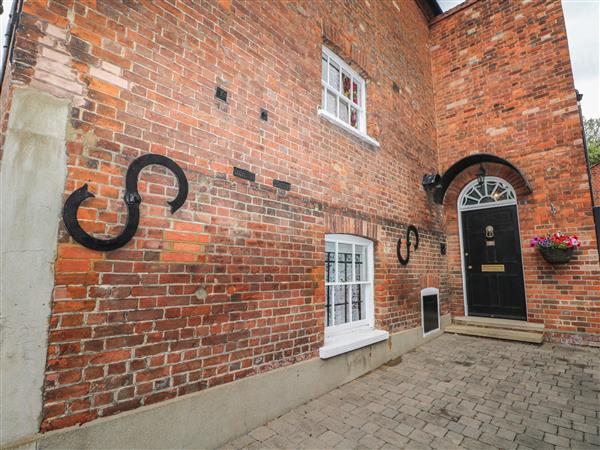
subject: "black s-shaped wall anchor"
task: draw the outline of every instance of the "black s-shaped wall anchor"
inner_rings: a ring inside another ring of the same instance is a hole
[[[397,255],[399,262],[403,265],[407,265],[409,261],[410,257],[410,247],[412,243],[410,239],[410,234],[411,232],[415,235],[416,241],[412,248],[416,251],[418,249],[419,241],[419,234],[417,229],[414,225],[410,225],[407,229],[406,234],[406,241],[407,255],[405,260],[401,254],[401,243],[402,239],[400,238],[398,239],[397,248]]]
[[[148,154],[135,159],[130,165],[126,174],[126,188],[123,200],[127,206],[128,214],[126,225],[122,233],[114,238],[106,239],[95,238],[82,229],[77,218],[77,212],[79,207],[86,199],[95,197],[93,193],[89,192],[87,184],[73,191],[66,201],[63,210],[63,220],[68,231],[75,241],[88,248],[99,251],[108,251],[115,250],[127,244],[136,233],[140,220],[139,206],[142,200],[138,190],[138,178],[141,171],[149,165],[161,165],[173,172],[177,179],[179,191],[174,200],[168,202],[171,207],[171,213],[175,213],[184,203],[188,194],[188,184],[186,176],[178,164],[168,157],[156,154]]]

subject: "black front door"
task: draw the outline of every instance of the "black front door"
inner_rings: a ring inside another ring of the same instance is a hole
[[[526,320],[525,294],[520,239],[518,227],[517,206],[508,206],[468,211],[462,211],[463,244],[468,311],[468,315]]]

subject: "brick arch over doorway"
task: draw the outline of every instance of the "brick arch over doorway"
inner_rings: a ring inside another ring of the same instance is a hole
[[[513,178],[518,181],[512,184],[518,184],[522,186],[528,194],[533,192],[533,188],[525,176],[519,168],[510,161],[494,154],[486,153],[475,153],[467,156],[457,161],[448,167],[440,179],[434,190],[434,201],[440,204],[444,204],[444,199],[448,189],[452,184],[456,178],[460,176],[462,172],[474,166],[478,167],[484,164],[491,164],[500,166],[509,170],[512,174],[511,178]]]

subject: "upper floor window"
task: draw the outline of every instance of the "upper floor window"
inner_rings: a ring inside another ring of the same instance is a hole
[[[351,68],[328,48],[323,47],[322,52],[322,109],[345,124],[350,126],[366,135],[365,104],[365,81]]]

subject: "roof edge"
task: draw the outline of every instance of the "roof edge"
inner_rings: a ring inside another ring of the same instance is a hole
[[[429,21],[440,15],[444,13],[443,12],[437,1],[438,0],[415,0]]]

